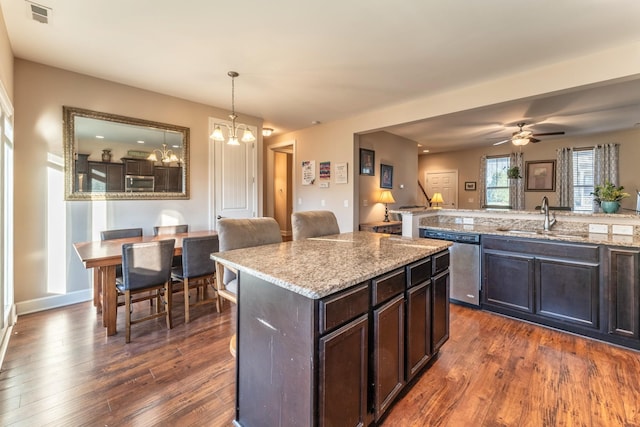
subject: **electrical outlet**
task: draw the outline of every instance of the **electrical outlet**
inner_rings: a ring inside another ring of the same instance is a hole
[[[326,203],[324,199],[321,199],[321,206],[324,207],[325,207]]]
[[[368,205],[368,201],[367,199],[363,199],[362,201],[362,205],[363,207],[367,207]]]
[[[473,225],[474,223],[474,219],[472,218],[463,218],[463,224],[469,225]]]
[[[589,224],[589,233],[596,233],[607,234],[608,232],[608,225],[604,224]]]
[[[349,200],[347,199],[345,199],[343,203],[345,208],[348,208],[349,206]]]
[[[633,235],[633,226],[629,225],[612,225],[612,234],[623,235]]]

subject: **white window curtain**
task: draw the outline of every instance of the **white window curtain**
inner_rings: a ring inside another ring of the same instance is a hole
[[[525,210],[524,183],[524,178],[519,179],[510,179],[509,182],[510,204],[514,210]],[[524,175],[523,160],[522,152],[518,152],[510,154],[510,168],[517,166],[519,169],[522,176]]]
[[[478,196],[478,201],[480,208],[484,207],[486,203],[486,165],[487,155],[482,155],[480,161],[479,180],[478,185],[479,183]]]
[[[557,151],[557,164],[556,177],[557,189],[558,205],[573,208],[574,204],[573,173],[573,148],[559,148]]]

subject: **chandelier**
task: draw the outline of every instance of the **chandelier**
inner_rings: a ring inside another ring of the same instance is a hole
[[[214,130],[210,137],[216,141],[224,141],[225,139],[222,131],[221,126],[227,126],[229,134],[227,142],[230,145],[240,145],[238,138],[238,135],[241,129],[244,129],[242,135],[242,142],[252,142],[256,139],[247,125],[242,124],[236,125],[237,116],[235,113],[235,78],[240,75],[234,71],[230,71],[226,74],[232,78],[232,95],[231,99],[232,103],[232,110],[229,116],[231,120],[231,125],[225,124],[214,124]]]
[[[158,162],[159,161],[164,163],[179,162],[181,161],[171,149],[167,149],[166,136],[166,132],[163,132],[163,140],[162,149],[154,149],[151,153],[146,159],[154,162]],[[159,157],[155,154],[158,153],[160,157]]]

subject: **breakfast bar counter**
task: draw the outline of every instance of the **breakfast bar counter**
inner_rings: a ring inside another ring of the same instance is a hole
[[[379,422],[407,383],[425,367],[448,337],[449,242],[427,239],[418,239],[367,232],[354,232],[216,253],[211,258],[238,270],[237,378],[235,424],[240,426],[373,425]]]

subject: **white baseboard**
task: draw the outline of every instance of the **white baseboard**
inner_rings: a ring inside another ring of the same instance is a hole
[[[85,290],[77,291],[62,295],[49,296],[45,297],[16,303],[17,311],[17,315],[22,315],[46,310],[92,300],[92,289],[87,289]]]
[[[0,368],[2,367],[4,359],[9,343],[9,341],[12,335],[13,327],[17,319],[16,308],[15,304],[11,306],[11,312],[9,315],[9,325],[1,332],[5,332],[0,337]]]

